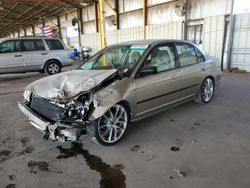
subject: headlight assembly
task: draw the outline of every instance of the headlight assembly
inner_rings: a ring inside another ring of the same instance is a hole
[[[24,99],[29,102],[30,100],[31,91],[27,90],[25,90],[23,94]]]

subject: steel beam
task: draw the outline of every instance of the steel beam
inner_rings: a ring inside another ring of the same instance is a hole
[[[116,24],[116,29],[119,30],[120,28],[120,21],[119,6],[119,0],[115,0],[114,4],[115,2],[115,10]]]
[[[98,4],[95,0],[94,4],[95,10],[95,20],[96,32],[98,33],[99,32],[99,28],[98,17]]]
[[[79,44],[80,48],[82,45],[81,38],[81,34],[83,34],[83,27],[82,14],[82,10],[83,9],[79,8],[77,10],[77,16],[79,21],[78,22],[78,36]]]
[[[104,4],[105,0],[99,0],[98,2],[99,8],[100,24],[100,34],[101,48],[105,48],[106,47],[106,43],[105,28],[105,23],[104,8]]]
[[[226,51],[227,54],[226,59],[226,68],[231,67],[231,61],[232,57],[233,45],[234,39],[233,41],[234,36],[235,22],[235,17],[236,17],[233,11],[234,9],[234,0],[231,0],[231,8],[230,15],[229,30],[227,46]]]
[[[184,29],[184,40],[188,40],[188,26],[190,19],[190,12],[191,4],[190,0],[186,0],[185,5],[185,14]]]
[[[57,21],[58,25],[56,26],[58,26],[58,30],[59,38],[63,39],[62,38],[61,27],[60,17],[57,17]]]

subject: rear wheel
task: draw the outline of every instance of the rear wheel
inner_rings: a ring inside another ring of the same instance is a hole
[[[52,60],[48,62],[45,67],[45,72],[50,75],[56,74],[61,72],[61,64],[59,62]]]
[[[117,104],[112,107],[101,117],[95,122],[94,127],[94,135],[96,139],[100,144],[108,146],[113,145],[120,141],[121,139],[124,135],[127,129],[129,121],[129,115],[127,110],[126,107],[121,104]]]
[[[209,103],[211,100],[214,94],[214,83],[212,78],[209,77],[205,79],[202,84],[199,95],[199,101],[200,99],[202,103]]]

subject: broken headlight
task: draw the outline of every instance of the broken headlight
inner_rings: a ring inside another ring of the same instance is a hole
[[[94,100],[92,95],[91,94],[87,95],[83,95],[78,98],[79,99],[73,100],[66,105],[66,109],[67,109],[65,116],[66,114],[66,117],[72,120],[83,119],[86,115],[91,107],[92,106],[93,108],[93,100]]]
[[[29,102],[30,100],[31,91],[25,89],[24,93],[23,94],[24,99]]]

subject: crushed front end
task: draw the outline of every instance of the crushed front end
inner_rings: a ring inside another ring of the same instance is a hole
[[[70,140],[73,141],[77,141],[82,134],[86,133],[86,127],[89,122],[88,119],[91,114],[94,110],[97,104],[92,93],[85,93],[78,96],[68,101],[58,101],[45,99],[37,95],[27,91],[24,91],[24,101],[18,103],[19,108],[28,118],[31,125],[32,125],[44,133],[44,138],[46,139],[50,138],[56,141],[62,142]]]

